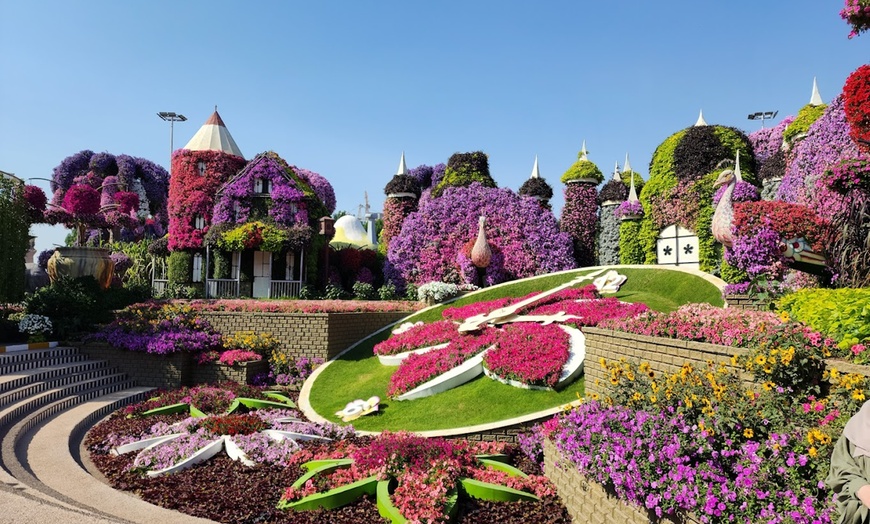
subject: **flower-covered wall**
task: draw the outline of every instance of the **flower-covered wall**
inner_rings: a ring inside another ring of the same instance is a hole
[[[596,256],[596,236],[598,225],[598,193],[596,187],[604,178],[600,170],[593,162],[588,160],[585,149],[578,154],[578,160],[561,176],[561,182],[566,184],[564,192],[564,203],[559,224],[561,231],[568,233],[572,239],[575,260],[578,267],[585,267],[595,264]]]
[[[617,213],[618,206],[628,198],[631,180],[634,179],[636,192],[641,190],[644,183],[640,175],[633,171],[626,171],[621,174],[619,179],[613,178],[603,185],[597,199],[601,206],[599,221],[598,244],[598,265],[605,265],[620,264],[620,239],[621,221]]]
[[[467,187],[449,187],[437,198],[425,195],[421,198],[418,210],[407,217],[400,232],[390,243],[383,277],[400,288],[408,284],[418,285],[432,281],[460,283],[474,283],[475,269],[467,252],[477,235],[479,217],[484,215],[486,236],[493,252],[492,260],[485,276],[486,283],[490,284],[568,269],[574,267],[571,239],[567,234],[559,232],[554,215],[532,199],[521,197],[509,189],[489,188],[475,182]]]
[[[3,248],[0,252],[0,303],[13,303],[21,299],[25,290],[25,269],[24,256],[29,246],[27,205],[24,195],[24,184],[16,179],[6,177],[0,173],[0,244]]]
[[[172,159],[172,176],[169,186],[169,249],[173,251],[187,249],[199,249],[203,247],[203,240],[211,224],[216,195],[219,188],[245,166],[244,158],[219,151],[196,151],[181,149],[174,152]],[[196,217],[202,217],[205,224],[203,228],[197,228]]]
[[[783,177],[785,176],[787,151],[783,143],[783,132],[794,120],[794,116],[787,116],[774,127],[763,128],[747,135],[752,146],[762,187],[760,195],[763,200],[774,200]]]
[[[629,240],[623,237],[621,249],[633,253],[643,252],[643,262],[649,264],[657,263],[656,244],[660,231],[669,225],[676,224],[694,232],[698,236],[700,267],[703,271],[718,273],[722,259],[722,249],[712,236],[711,228],[714,211],[713,202],[713,183],[725,168],[733,168],[733,162],[739,150],[743,179],[747,184],[756,185],[755,160],[749,140],[743,132],[733,128],[721,126],[696,126],[678,132],[668,138],[656,149],[650,164],[650,177],[639,196],[645,213],[636,236],[637,245],[626,245]],[[633,258],[627,256],[620,259]]]

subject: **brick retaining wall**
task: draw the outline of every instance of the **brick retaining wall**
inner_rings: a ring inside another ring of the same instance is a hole
[[[598,483],[589,480],[578,472],[574,466],[563,459],[551,441],[544,440],[544,473],[556,486],[559,496],[570,514],[574,524],[607,524],[611,523],[646,524],[653,522],[663,524],[695,524],[699,522],[691,516],[680,518],[666,518],[658,519],[645,509],[621,500]]]
[[[369,312],[304,314],[294,313],[211,312],[201,312],[197,315],[207,320],[219,332],[225,335],[231,335],[239,331],[250,331],[271,333],[291,356],[329,359],[364,337],[406,316],[412,312]]]
[[[585,386],[585,394],[595,393],[604,394],[609,386],[609,377],[600,364],[601,357],[610,362],[624,358],[633,363],[648,362],[656,375],[669,375],[679,371],[685,362],[689,362],[697,369],[706,368],[708,360],[716,363],[725,362],[729,369],[740,372],[744,377],[745,383],[752,384],[752,376],[742,372],[740,367],[731,365],[730,360],[733,355],[747,353],[747,349],[697,342],[639,335],[618,331],[595,328],[584,327],[583,332],[586,337],[586,353],[584,369],[586,379]]]
[[[727,307],[755,311],[769,311],[769,301],[759,301],[747,295],[728,295],[724,297],[727,304]]]
[[[191,385],[192,377],[192,370],[196,365],[188,352],[181,352],[170,355],[159,355],[121,350],[99,342],[88,342],[78,345],[79,351],[92,359],[108,361],[110,365],[125,373],[140,386],[154,387],[165,389],[177,388],[186,385]]]

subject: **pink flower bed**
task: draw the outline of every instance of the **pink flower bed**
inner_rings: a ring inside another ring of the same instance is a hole
[[[237,349],[234,349],[223,352],[218,360],[220,363],[231,366],[243,362],[250,362],[262,360],[262,356],[252,351]]]
[[[463,306],[447,308],[442,313],[442,318],[460,321],[476,315],[482,314],[526,300],[540,294],[540,292],[533,292],[523,297],[515,298],[504,298],[470,304]],[[554,294],[523,309],[518,313],[525,313],[530,308],[538,308],[545,305],[568,300],[593,299],[599,297],[594,285],[590,284],[582,288],[570,288]]]
[[[484,365],[497,376],[507,379],[515,380],[526,384],[552,387],[558,382],[562,369],[569,357],[570,335],[556,325],[525,324],[520,323],[506,326],[498,335],[497,347],[487,352],[484,358]]]
[[[493,328],[484,328],[479,334],[463,335],[457,332],[447,347],[435,350],[422,354],[411,355],[401,363],[391,377],[387,393],[389,397],[394,398],[405,393],[430,380],[456,367],[495,343],[498,338],[498,332]]]
[[[457,325],[453,322],[448,320],[415,326],[401,334],[395,335],[388,339],[375,345],[373,350],[376,355],[393,355],[416,349],[448,342],[457,337]]]
[[[579,326],[597,326],[600,322],[610,319],[621,319],[632,318],[650,310],[644,303],[629,303],[621,302],[614,297],[586,300],[579,302],[575,300],[564,300],[537,307],[529,311],[528,315],[551,315],[561,312],[582,318],[569,320],[565,323]]]

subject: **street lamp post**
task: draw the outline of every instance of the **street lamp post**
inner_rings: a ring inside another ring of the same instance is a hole
[[[748,115],[748,119],[753,120],[761,120],[762,125],[762,129],[764,129],[764,121],[767,119],[771,119],[775,118],[779,111],[767,111],[765,112],[756,112]]]
[[[173,112],[158,112],[157,114],[162,120],[170,122],[170,159],[169,170],[171,175],[171,164],[172,154],[174,150],[174,121],[182,122],[188,120],[184,115]]]

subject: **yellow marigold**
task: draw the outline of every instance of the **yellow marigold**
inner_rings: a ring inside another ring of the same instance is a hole
[[[773,369],[769,362],[768,364],[763,365],[763,371],[768,374],[771,374],[773,370]]]
[[[591,398],[596,401],[599,400],[600,396],[598,393],[592,393],[588,396]]]
[[[649,372],[651,368],[649,363],[647,362],[642,362],[639,366],[639,371],[643,373],[647,373]]]
[[[691,409],[693,407],[693,403],[691,399],[687,397],[687,398],[684,399],[684,403],[686,407],[687,408]]]
[[[657,398],[656,395],[651,393],[649,396],[650,401],[654,404],[657,402]]]
[[[744,428],[743,436],[746,438],[752,438],[754,434],[753,430],[750,428],[746,428],[745,430]]]
[[[775,388],[775,384],[770,381],[766,381],[762,386],[765,391],[770,391],[774,389]]]
[[[630,381],[634,381],[635,380],[635,376],[633,372],[629,371],[625,374],[626,378]]]
[[[818,454],[817,450],[815,447],[811,447],[808,449],[808,453],[810,457],[815,458]]]
[[[619,379],[616,377],[611,377],[610,379],[610,383],[613,385],[618,385],[619,383]]]
[[[767,361],[766,356],[762,354],[758,354],[755,359],[755,363],[760,366],[763,366]]]
[[[782,311],[779,316],[780,316],[780,319],[784,322],[789,322],[790,318],[788,312],[784,311]]]
[[[641,401],[644,397],[643,396],[640,392],[635,392],[632,397],[632,401],[633,400],[637,402]]]
[[[599,360],[601,367],[605,370],[609,369],[608,368],[606,359],[603,357],[602,356]]]
[[[733,354],[730,360],[732,365],[735,366],[738,364],[739,357],[735,354],[734,356]]]
[[[835,368],[830,368],[830,378],[831,380],[835,380],[840,377],[840,372]]]
[[[856,389],[852,391],[852,398],[858,401],[862,401],[865,400],[865,395],[863,391],[861,390]]]

